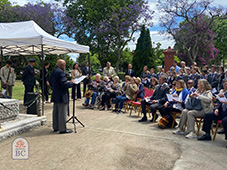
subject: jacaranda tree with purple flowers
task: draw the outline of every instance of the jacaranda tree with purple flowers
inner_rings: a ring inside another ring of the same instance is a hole
[[[121,54],[123,50],[129,41],[133,40],[133,36],[135,32],[140,30],[141,29],[143,25],[151,26],[152,24],[151,22],[153,11],[150,10],[148,5],[146,1],[140,0],[134,0],[133,4],[130,4],[126,6],[119,9],[115,9],[111,14],[110,17],[100,22],[97,26],[95,30],[96,34],[100,36],[98,37],[102,37],[103,41],[107,43],[105,44],[110,44],[110,48],[115,51],[115,55],[117,56],[116,66],[116,70],[118,73],[119,69],[119,64],[121,60]]]
[[[145,0],[85,0],[76,0],[78,1],[70,0],[65,0],[63,4],[67,7],[69,16],[73,19],[74,23],[74,27],[71,27],[75,40],[83,44],[91,46],[91,53],[96,53],[101,64],[104,67],[106,61],[111,60],[113,66],[116,66],[118,72],[119,68],[119,64],[121,60],[121,54],[127,43],[133,39],[133,36],[136,31],[140,30],[143,24],[147,25],[151,25],[151,21],[150,21],[153,11],[149,10],[149,6]]]
[[[34,4],[32,3],[28,3],[23,6],[16,5],[12,5],[9,3],[5,3],[3,10],[0,11],[0,22],[9,22],[24,21],[33,20],[43,29],[47,32],[58,37],[63,34],[69,34],[70,36],[70,31],[66,29],[72,25],[72,19],[67,16],[67,10],[62,7],[61,7],[56,3],[45,3],[41,2],[39,3]]]
[[[214,34],[210,29],[215,19],[223,17],[225,13],[224,9],[220,7],[215,7],[211,6],[212,0],[159,0],[158,6],[160,11],[164,12],[165,15],[162,16],[160,20],[161,21],[161,25],[164,29],[163,32],[167,33],[175,39],[176,43],[177,50],[181,51],[180,56],[186,60],[188,59],[190,63],[197,61],[204,63],[214,58],[217,54],[218,50],[214,47],[213,42]],[[178,23],[181,22],[181,24]]]
[[[4,2],[0,3],[0,22],[13,22],[24,21],[33,20],[43,29],[50,34],[54,35],[54,36],[58,37],[61,35],[65,34],[70,36],[71,34],[70,30],[67,29],[71,26],[72,26],[72,19],[68,17],[67,12],[67,10],[56,3],[45,3],[41,2],[37,3],[28,3],[23,6],[16,5],[15,3],[13,4],[6,0],[4,0]],[[20,71],[21,67],[25,66],[27,63],[27,57],[23,56],[19,58],[17,57],[12,57],[12,59],[15,58],[15,62],[17,63],[17,68],[16,66],[17,71]],[[55,55],[50,61],[51,65],[55,66],[57,58]],[[69,67],[74,63],[67,57],[66,56],[68,68]],[[48,56],[49,59],[52,56]]]

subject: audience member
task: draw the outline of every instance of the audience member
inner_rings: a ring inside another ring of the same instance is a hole
[[[82,105],[86,107],[87,107],[88,105],[90,109],[94,109],[94,106],[96,99],[97,96],[100,91],[104,90],[105,84],[104,85],[104,81],[101,80],[101,76],[98,72],[98,74],[96,74],[96,79],[92,81],[91,82],[88,86],[88,90],[89,89],[85,94],[86,99],[84,103]],[[90,105],[89,105],[90,97],[92,97],[92,99]],[[86,97],[86,93],[88,93],[87,95]]]
[[[49,96],[49,74],[48,69],[50,65],[50,64],[49,62],[45,62],[44,65],[44,90],[43,90],[45,98],[45,101],[48,102]],[[42,69],[40,72],[40,75],[39,82],[42,90]]]
[[[179,74],[179,71],[180,67],[176,64],[178,64],[176,60],[173,61],[173,66],[170,68],[171,73],[173,73],[171,70],[173,68],[174,68],[176,73]]]
[[[119,79],[118,75],[117,77],[116,75],[113,80],[114,81],[108,84],[110,85],[106,86],[104,95],[102,95],[101,108],[101,110],[106,110],[106,109],[111,107],[110,103],[110,99],[112,98],[116,98],[116,95],[117,97],[120,93],[120,84],[118,83]]]
[[[196,88],[194,88],[194,80],[190,79],[189,79],[187,83],[187,85],[189,93],[190,94],[194,93],[196,90]]]
[[[174,91],[170,94],[174,97],[178,97],[178,100],[173,99],[173,101],[166,101],[166,102],[163,106],[159,107],[159,111],[162,117],[165,121],[165,126],[170,127],[172,126],[173,121],[172,112],[181,112],[185,107],[185,100],[189,93],[186,87],[186,85],[182,77],[178,77],[176,83],[176,87]],[[174,128],[177,124],[176,121],[175,123],[174,121]]]
[[[132,70],[132,64],[128,64],[128,68],[126,72],[125,71],[125,75],[129,75],[131,77],[137,76],[135,75],[135,71]]]
[[[89,71],[89,62],[86,62],[86,63],[82,70],[82,75],[86,76],[86,77],[83,81],[83,98],[87,89],[87,86],[90,82],[90,78],[92,74],[92,72],[91,67]]]
[[[125,86],[124,87],[124,91],[123,95],[119,96],[116,97],[115,110],[112,111],[114,112],[122,113],[122,111],[123,105],[125,100],[133,100],[133,98],[135,94],[138,89],[135,80],[136,82],[136,78],[134,77],[130,79],[130,82],[127,82]],[[118,111],[118,105],[120,102],[120,107]]]
[[[13,87],[15,83],[15,79],[14,68],[11,67],[12,63],[11,59],[8,59],[5,66],[1,68],[0,74],[1,80],[1,87],[6,90],[5,95],[10,97],[11,99],[12,97],[12,93]]]
[[[108,76],[109,79],[112,80],[112,78],[115,74],[114,68],[112,67],[110,62],[107,62],[106,66],[103,71],[103,76]]]
[[[137,96],[137,98],[143,99],[145,94],[144,87],[144,86],[141,82],[141,80],[138,76],[136,79],[136,83],[139,90]]]
[[[210,131],[211,126],[213,121],[221,120],[223,119],[227,119],[227,102],[222,102],[218,101],[218,105],[217,106],[214,110],[214,112],[206,113],[204,117],[204,121],[202,130],[206,133],[206,134],[199,138],[197,139],[200,140],[211,140]],[[227,81],[224,81],[223,85],[224,89],[221,90],[219,94],[219,97],[226,97],[227,99]],[[227,131],[226,134],[225,132],[227,140]]]
[[[149,106],[149,108],[151,111],[153,117],[151,121],[152,122],[153,122],[154,116],[158,108],[166,102],[167,98],[166,94],[169,94],[169,87],[166,82],[166,76],[162,75],[160,75],[159,78],[159,84],[154,93],[150,98],[148,98],[141,100],[141,105],[142,109],[143,117],[139,122],[142,122],[147,121],[146,110],[147,109],[146,106]],[[158,114],[155,119],[155,121],[158,117]]]
[[[74,63],[71,73],[71,78],[74,79],[78,78],[82,76],[82,73],[79,67],[79,64],[78,63]],[[78,85],[77,83],[74,87],[73,85],[72,92],[72,93],[74,92],[75,94],[71,96],[75,97],[73,96],[77,95],[77,98],[75,99],[80,100],[81,98],[81,86],[79,82]]]
[[[143,70],[141,74],[141,78],[142,82],[146,88],[147,86],[148,88],[149,82],[148,83],[149,74],[150,74],[148,70],[147,66],[144,66]]]
[[[213,108],[212,98],[211,87],[208,82],[208,81],[204,79],[200,79],[198,82],[198,88],[196,91],[196,92],[190,94],[189,97],[192,98],[194,97],[199,99],[201,103],[202,107],[202,110],[190,110],[184,109],[182,112],[178,128],[177,130],[172,133],[176,134],[185,134],[186,136],[186,138],[191,139],[197,137],[197,136],[195,133],[195,117],[202,117],[206,114],[205,113],[211,112]],[[183,130],[186,123],[187,123],[187,130],[185,133],[184,130]]]

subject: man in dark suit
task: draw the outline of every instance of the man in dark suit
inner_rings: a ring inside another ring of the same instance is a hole
[[[126,72],[125,71],[125,75],[129,75],[131,77],[135,77],[136,75],[135,76],[135,71],[132,70],[132,64],[128,64],[128,68]]]
[[[153,117],[151,121],[153,123],[154,115],[159,107],[163,105],[164,105],[167,100],[167,98],[166,94],[169,94],[169,87],[166,82],[166,76],[162,75],[160,75],[159,78],[159,84],[156,89],[153,95],[146,101],[146,99],[143,99],[141,102],[142,112],[144,116],[143,117],[139,122],[142,122],[147,121],[146,110],[146,105],[148,105]],[[155,120],[159,117],[157,116],[156,116]]]
[[[200,75],[198,73],[198,67],[193,67],[191,71],[192,73],[192,75],[188,78],[194,80],[194,87],[197,88],[198,80],[200,79]]]
[[[25,87],[24,100],[24,104],[25,106],[28,101],[27,100],[27,93],[29,92],[33,92],[35,83],[35,76],[34,69],[35,63],[35,59],[31,58],[33,59],[29,59],[29,63],[25,68],[22,76],[22,80]]]
[[[194,93],[196,90],[196,88],[194,88],[194,80],[190,79],[189,79],[187,83],[187,85],[189,93],[190,94]]]
[[[216,88],[217,90],[218,80],[218,74],[214,71],[216,70],[216,66],[214,65],[212,65],[211,68],[211,73],[207,76],[207,80],[211,86],[212,88]]]
[[[92,74],[91,73],[91,68],[90,70],[90,74],[89,71],[89,62],[86,62],[85,66],[82,70],[82,74],[85,76],[88,76],[84,79],[83,84],[83,97],[84,97],[86,90],[87,85],[90,83],[90,78]]]
[[[155,74],[155,70],[156,69],[152,68],[151,67],[149,75],[149,79],[153,78],[151,77],[157,78],[157,75]]]
[[[64,60],[60,59],[57,61],[57,65],[55,68],[51,73],[50,82],[51,87],[52,85],[52,91],[51,102],[54,102],[53,109],[53,126],[54,132],[60,131],[58,132],[61,133],[71,133],[72,131],[73,130],[66,129],[66,116],[68,112],[69,102],[69,95],[68,88],[69,88],[73,87],[74,83],[73,84],[74,80],[72,80],[72,82],[67,81],[66,75],[64,71],[63,71],[65,67],[66,64]]]

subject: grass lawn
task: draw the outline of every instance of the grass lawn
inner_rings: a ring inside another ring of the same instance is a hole
[[[20,99],[20,100],[24,98],[24,86],[22,81],[18,80],[17,79],[13,88],[13,93],[12,98],[15,99]]]
[[[16,80],[15,85],[13,88],[13,94],[12,98],[15,99],[23,100],[24,96],[24,86],[22,81],[20,80]],[[83,84],[81,84],[81,91],[83,91]],[[71,94],[71,89],[69,89],[69,93]],[[51,97],[51,95],[48,96]]]

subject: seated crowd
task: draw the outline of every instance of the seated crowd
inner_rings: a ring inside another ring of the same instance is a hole
[[[107,65],[104,69],[104,80],[101,80],[101,75],[96,73],[96,79],[92,81],[88,84],[88,90],[85,94],[86,99],[82,106],[89,108],[94,109],[96,103],[100,110],[108,110],[115,104],[113,112],[121,113],[125,103],[129,103],[132,105],[135,101],[137,104],[137,111],[141,110],[142,118],[138,122],[144,122],[148,120],[147,113],[152,114],[152,118],[149,122],[156,122],[156,121],[160,115],[161,117],[158,123],[158,128],[177,127],[173,134],[178,135],[184,135],[188,139],[197,138],[197,135],[195,131],[195,122],[197,118],[203,119],[203,125],[202,129],[205,133],[204,135],[198,138],[198,140],[211,140],[211,136],[210,133],[213,122],[221,121],[223,128],[219,133],[225,133],[225,138],[227,141],[227,71],[221,65],[217,71],[217,66],[213,65],[209,68],[207,65],[202,68],[202,74],[200,71],[195,62],[189,67],[187,67],[185,62],[181,60],[180,67],[175,60],[172,67],[166,72],[160,67],[158,67],[158,71],[156,75],[154,67],[148,71],[148,67],[144,66],[143,70],[140,77],[135,77],[136,73],[132,68],[131,64],[128,65],[128,69],[125,74],[125,81],[120,83],[119,77],[115,75],[114,69],[108,61]],[[180,120],[178,125],[175,119],[174,113],[180,113]],[[153,94],[147,97],[146,93],[147,89],[152,89]],[[89,103],[91,97],[91,102]]]

